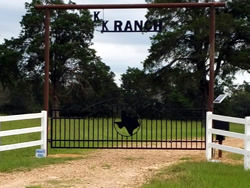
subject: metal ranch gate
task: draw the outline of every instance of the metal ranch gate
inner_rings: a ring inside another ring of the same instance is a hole
[[[88,148],[121,149],[177,149],[200,150],[205,149],[205,110],[197,109],[180,110],[170,109],[159,103],[155,103],[144,105],[135,105],[131,106],[119,103],[115,104],[100,103],[83,109],[73,110],[52,110],[51,125],[51,134],[50,136],[51,148]]]

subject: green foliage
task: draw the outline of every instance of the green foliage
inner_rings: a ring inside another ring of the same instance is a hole
[[[249,83],[245,82],[242,85],[237,88],[234,89],[231,98],[231,104],[233,108],[233,115],[238,117],[242,117],[249,116],[250,114],[250,87]]]
[[[3,87],[4,89],[7,87],[12,87],[16,84],[15,80],[16,81],[20,75],[18,67],[18,61],[20,60],[21,54],[18,52],[17,52],[14,50],[7,47],[10,42],[10,41],[5,40],[5,43],[7,44],[1,44],[0,47],[0,83]]]
[[[173,188],[195,188],[199,187],[208,188],[213,187],[217,188],[228,187],[233,187],[246,188],[250,186],[249,177],[250,171],[244,171],[243,166],[241,165],[232,165],[216,163],[206,162],[187,162],[185,163],[181,163],[162,170],[162,171],[155,175],[155,177],[148,183],[141,187],[146,188],[166,188],[164,187]]]
[[[121,77],[122,82],[121,87],[126,102],[133,104],[141,104],[145,103],[145,101],[149,100],[151,96],[157,92],[153,93],[151,90],[151,82],[150,75],[146,74],[144,71],[137,68],[133,68],[129,67],[126,72],[127,73],[122,74]]]

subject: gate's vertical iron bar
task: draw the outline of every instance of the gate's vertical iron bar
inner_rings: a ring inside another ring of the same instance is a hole
[[[85,140],[86,130],[86,125],[85,127],[86,121],[86,117],[83,117],[83,147],[85,147],[85,146],[86,141],[85,143],[86,138]]]
[[[112,124],[111,123],[112,132],[112,148],[114,148],[114,115],[113,111],[114,113],[113,109],[113,105],[112,108],[112,115],[111,116],[112,120],[111,118]]]
[[[74,117],[74,147],[76,147],[76,119]]]
[[[188,126],[189,120],[186,120],[186,148],[188,148]],[[192,121],[192,120],[191,119],[191,121]]]
[[[80,148],[81,143],[80,142],[80,137],[81,127],[80,118],[78,117],[77,121],[78,119],[78,147]]]
[[[175,141],[176,145],[176,148],[178,148],[177,144],[178,144],[177,140],[178,142],[178,120],[175,120],[176,124],[176,143]]]
[[[183,139],[183,122],[181,117],[180,121],[181,125],[181,131],[180,129],[181,133],[181,147],[182,149]]]
[[[128,137],[126,137],[126,148],[128,148]]]
[[[156,132],[156,149],[158,146],[158,133],[157,135],[158,129],[158,118],[156,118],[156,125],[155,123],[156,129],[155,128]]]
[[[143,124],[144,126],[143,121],[142,119],[139,119],[139,121],[141,128],[141,148],[143,148],[143,133],[144,129],[142,128],[144,128]],[[138,107],[137,108],[138,110]]]
[[[117,140],[118,140],[117,147],[119,147],[119,141],[122,139],[121,136],[119,140],[119,136],[118,132],[116,132]],[[115,116],[116,114],[115,121],[118,117],[117,116],[119,112],[118,109],[118,105],[116,105],[116,111],[114,112],[116,112]],[[121,142],[120,144],[122,145],[124,143]],[[116,126],[115,124],[114,126]]]
[[[146,123],[145,129],[146,127],[146,148],[148,148],[148,119],[146,117],[145,121],[146,121],[145,125]]]
[[[201,137],[200,135],[201,139],[201,144],[200,148],[202,148],[203,144],[203,130],[202,125],[200,125],[201,129]]]
[[[109,147],[109,118],[107,118],[107,147]]]
[[[210,66],[209,71],[210,73],[209,88],[208,107],[208,110],[212,112],[213,112],[213,108],[214,92],[214,62],[215,44],[215,6],[213,5],[211,5],[210,10],[210,35],[209,33],[210,42],[209,40],[210,46],[210,58],[209,56],[210,62]]]
[[[88,118],[87,123],[87,124],[88,136],[87,134],[88,142],[88,148],[90,145],[90,118],[88,115],[87,120]]]
[[[162,121],[162,117],[163,118],[161,115],[161,147],[162,149],[163,136]]]
[[[54,135],[55,143],[55,148],[57,145],[57,123],[55,123],[54,126],[54,133],[55,131]],[[55,119],[57,119],[56,117]]]
[[[51,145],[50,143],[52,149],[53,147],[53,123],[54,125],[53,121],[54,117],[52,116],[50,121],[51,123],[51,134],[50,132],[51,140]],[[52,113],[53,115],[53,112]]]
[[[169,118],[165,117],[165,121],[166,133],[166,140],[165,138],[166,142],[165,140],[166,144],[166,148],[168,148],[167,143],[168,145],[168,119]]]
[[[66,117],[64,117],[65,131],[65,147],[67,147],[67,121]]]
[[[107,136],[107,140],[106,138],[107,142],[106,146],[108,149],[109,145],[109,120],[108,119],[110,118],[105,118],[106,120],[106,124]]]
[[[69,147],[71,147],[71,118],[68,118],[68,122],[69,136]]]
[[[94,135],[95,131],[94,133],[95,128],[94,130],[95,122],[95,117],[91,117],[93,118],[92,121],[92,127],[93,131],[91,132],[93,132],[93,136],[92,141],[93,139],[92,143],[92,147],[94,147],[95,143],[95,133]]]
[[[129,146],[129,139],[128,138],[130,137],[126,136],[126,148],[130,147]],[[122,107],[123,111],[125,107],[123,105]]]
[[[130,138],[130,147],[133,147],[133,139],[132,141],[133,136],[128,137]]]
[[[173,143],[172,145],[173,134],[173,130],[172,119],[170,119],[171,123],[171,149],[172,147]]]
[[[146,148],[148,148],[148,119],[144,119],[146,120]]]
[[[196,148],[198,147],[197,143],[198,145],[198,139],[197,141],[198,137],[198,129],[197,131],[198,127],[198,123],[196,119]]]
[[[151,149],[153,146],[153,119],[152,118],[150,123],[151,125]]]
[[[141,149],[143,146],[142,147],[143,143],[142,145],[143,133],[143,127],[142,122],[140,122],[139,118],[138,120],[140,125],[138,126],[142,126],[138,128],[138,132],[141,131],[141,136],[140,141],[141,139],[140,145],[141,143]],[[136,133],[136,143],[139,141],[137,140],[138,138]],[[136,146],[137,146],[137,145],[136,144]]]
[[[66,147],[66,120],[64,116],[63,120],[64,130],[64,147]]]
[[[191,148],[193,148],[193,141],[192,143],[193,139],[193,120],[191,120]]]
[[[98,117],[97,128],[98,132],[97,130],[97,146],[99,149],[99,142],[100,138],[99,137],[100,127],[99,120],[100,122],[100,117]]]
[[[203,126],[203,124],[202,123],[204,119],[203,115],[203,111],[202,113],[201,124],[201,126],[204,127],[204,139],[205,143],[204,144],[204,149],[206,149],[206,137],[207,133],[206,126],[206,122],[205,120],[205,125]]]
[[[104,125],[105,127],[104,123],[105,125],[104,121],[104,117],[102,117],[102,147],[104,147]]]
[[[59,121],[60,131],[59,135],[60,133],[60,148],[62,144],[62,129],[61,118],[59,118]],[[57,119],[56,121],[58,121]]]

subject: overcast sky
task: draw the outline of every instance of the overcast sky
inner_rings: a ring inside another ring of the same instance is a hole
[[[144,34],[140,33],[104,33],[102,34],[96,30],[93,41],[94,43],[93,48],[95,48],[97,52],[97,55],[101,57],[103,62],[110,66],[112,71],[116,74],[116,82],[120,85],[120,75],[126,72],[128,67],[135,67],[142,68],[142,62],[146,59],[151,43],[149,38],[153,33]],[[4,38],[9,39],[12,37],[17,38],[21,30],[20,23],[22,17],[26,12],[24,6],[25,2],[31,2],[31,0],[0,0],[0,43],[2,43]],[[101,11],[100,18],[104,17],[105,20],[110,20],[110,22],[117,20],[121,20],[125,22],[128,20],[134,21],[135,20],[145,20],[144,15],[145,17],[146,9],[138,9],[130,10],[124,9],[126,10],[105,10],[103,13],[103,10],[94,10],[97,11]],[[104,0],[72,0],[78,4],[109,4],[116,3],[128,4],[145,3],[145,0]],[[241,74],[236,77],[238,77],[238,82],[241,83],[245,80],[250,81],[250,76]],[[64,1],[68,3],[68,0]]]

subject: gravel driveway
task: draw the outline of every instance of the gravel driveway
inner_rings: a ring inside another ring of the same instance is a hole
[[[133,188],[138,187],[149,180],[159,169],[185,160],[191,158],[195,160],[205,160],[205,151],[195,151],[173,150],[97,150],[85,155],[83,159],[72,161],[62,164],[51,165],[29,171],[8,173],[0,173],[0,188],[23,188],[35,186],[45,188],[57,188],[61,187],[84,188]],[[64,157],[65,155],[53,156],[54,157]]]

